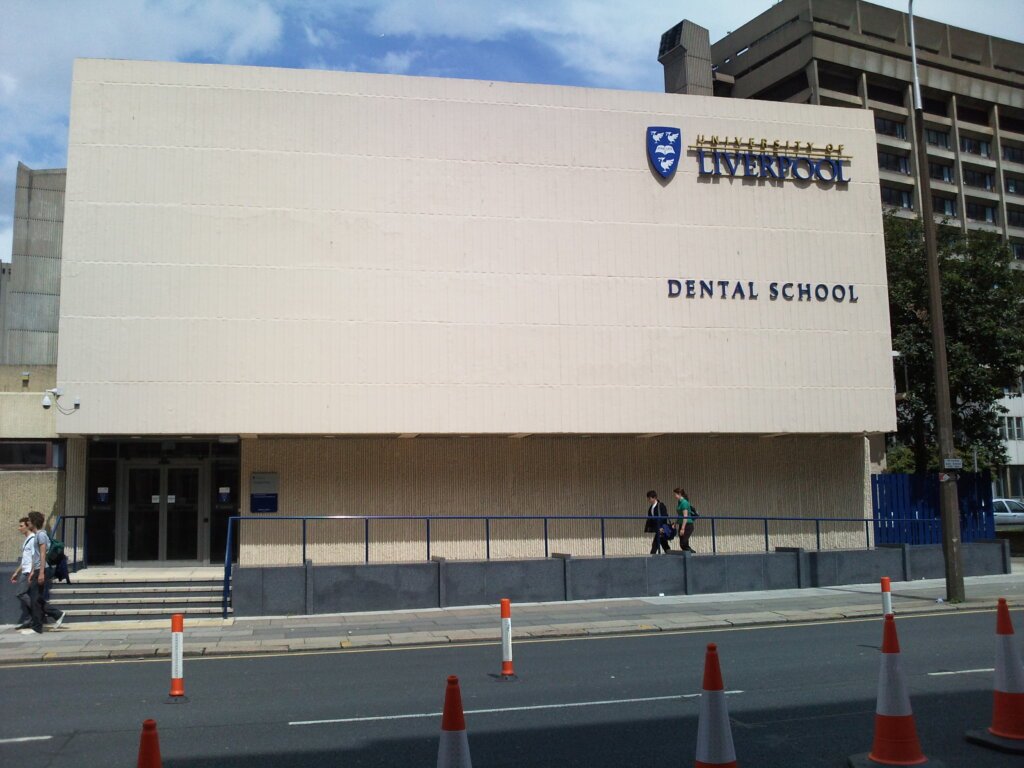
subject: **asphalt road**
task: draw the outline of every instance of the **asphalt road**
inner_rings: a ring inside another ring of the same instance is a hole
[[[848,755],[867,751],[871,744],[881,637],[880,621],[521,643],[513,646],[519,682],[499,683],[500,647],[496,644],[185,661],[186,703],[168,704],[169,661],[20,666],[0,669],[0,694],[6,715],[0,723],[0,764],[75,767],[135,765],[142,719],[157,719],[165,767],[172,768],[264,768],[290,766],[434,766],[446,675],[460,675],[473,761],[477,768],[500,766],[676,766],[693,764],[705,645],[718,643],[728,699],[739,763],[748,766],[844,766]],[[962,731],[990,723],[992,673],[993,659],[994,615],[989,613],[899,619],[903,663],[925,754],[950,766],[1005,767],[1016,759],[965,743]],[[1019,630],[1024,622],[1019,611],[1013,616]]]

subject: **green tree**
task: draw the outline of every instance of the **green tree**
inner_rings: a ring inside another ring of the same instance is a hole
[[[999,432],[999,419],[1004,410],[997,401],[1019,381],[1024,361],[1024,271],[1010,269],[1012,257],[1007,245],[996,235],[975,231],[966,235],[951,227],[939,226],[937,235],[954,438],[954,444],[969,467],[976,449],[979,469],[996,467],[1007,461]],[[921,221],[910,221],[887,214],[884,226],[889,292],[889,304],[893,349],[901,354],[894,360],[897,389],[906,393],[897,403],[898,424],[895,449],[891,453],[894,463],[907,468],[909,448],[915,472],[935,471],[938,467],[934,377],[926,261]]]

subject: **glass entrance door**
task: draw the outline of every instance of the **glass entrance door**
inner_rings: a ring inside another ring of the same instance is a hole
[[[127,559],[132,561],[160,559],[161,476],[161,468],[153,467],[129,469],[128,477],[127,544]]]
[[[165,522],[164,528],[165,552],[163,560],[194,560],[198,559],[199,469],[194,467],[166,467]]]
[[[200,532],[199,517],[200,468],[196,466],[180,466],[158,465],[129,467],[127,473],[127,512],[125,530],[125,559],[129,561],[198,561]]]

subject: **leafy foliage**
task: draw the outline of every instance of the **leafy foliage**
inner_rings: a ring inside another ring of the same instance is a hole
[[[969,467],[977,450],[979,469],[999,467],[1006,459],[998,428],[1004,389],[1016,386],[1024,366],[1024,272],[1010,268],[1011,252],[998,236],[983,231],[966,234],[942,225],[937,234],[939,264],[955,445]],[[897,445],[912,452],[915,472],[934,471],[938,466],[934,375],[925,249],[921,222],[901,219],[890,214],[885,217],[885,239],[889,289],[889,306],[893,348],[902,355],[894,361],[897,389],[907,393],[898,403]],[[905,450],[890,451],[893,464],[909,467]]]

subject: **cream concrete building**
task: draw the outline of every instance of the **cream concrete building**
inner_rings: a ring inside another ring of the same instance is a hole
[[[607,552],[643,552],[644,491],[683,485],[704,516],[862,518],[869,514],[873,438],[896,427],[874,123],[868,111],[663,94],[346,73],[79,59],[73,77],[56,383],[82,406],[57,415],[57,432],[68,439],[68,511],[91,519],[90,544],[112,561],[221,561],[225,517],[277,505],[262,521],[290,515],[636,516],[637,520],[608,521]],[[309,558],[335,562],[424,558],[424,522],[311,522]],[[493,558],[543,555],[543,520],[434,522],[431,553],[456,557],[482,557],[487,524]],[[294,562],[299,522],[243,524],[242,561]],[[551,550],[599,554],[598,521],[562,521],[547,531]],[[761,524],[719,521],[720,548],[762,547]],[[831,525],[826,544],[863,543],[864,525]],[[772,544],[805,542],[813,525],[791,525]]]

